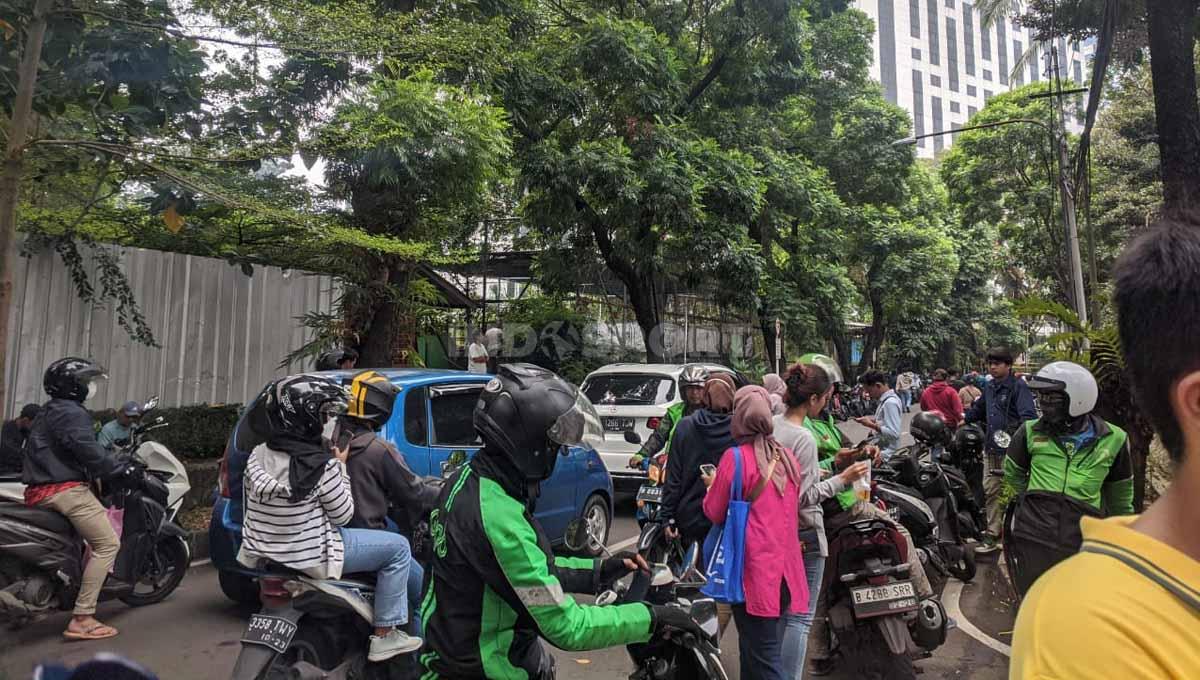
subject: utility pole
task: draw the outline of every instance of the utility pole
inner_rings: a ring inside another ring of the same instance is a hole
[[[1052,116],[1051,128],[1058,157],[1058,176],[1067,246],[1072,288],[1072,298],[1076,313],[1083,327],[1087,326],[1088,314],[1083,277],[1083,270],[1077,222],[1076,199],[1076,189],[1072,177],[1073,166],[1070,162],[1066,138],[1066,127],[1058,49],[1051,40],[1051,61],[1052,77],[1057,96],[1054,97],[1057,115]]]

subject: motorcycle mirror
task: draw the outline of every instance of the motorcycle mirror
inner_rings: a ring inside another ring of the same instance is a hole
[[[611,556],[610,552],[596,536],[591,533],[591,528],[586,521],[575,519],[568,523],[564,537],[564,545],[573,552],[579,552],[584,550],[593,551],[598,549],[606,555]]]
[[[698,542],[693,542],[684,553],[681,565],[681,573],[678,575],[680,579],[686,579],[695,569],[699,553],[700,547]]]
[[[143,408],[143,412],[149,411],[157,407],[160,398],[156,395],[148,399]]]
[[[1008,448],[1011,442],[1011,435],[1007,432],[1003,430],[998,430],[993,435],[993,441],[1000,449],[1005,450]]]
[[[618,597],[616,593],[612,590],[606,590],[596,597],[595,604],[598,606],[605,606],[613,604],[617,601]]]
[[[634,445],[641,444],[641,438],[639,434],[631,430],[626,430],[624,433],[624,440],[628,443]]]
[[[652,571],[651,582],[651,587],[659,587],[669,585],[676,581],[675,576],[666,564],[657,563],[651,566]]]

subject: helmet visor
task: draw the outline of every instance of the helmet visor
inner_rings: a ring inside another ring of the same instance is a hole
[[[99,389],[100,383],[106,380],[108,376],[104,373],[100,372],[85,374],[80,377],[81,381],[87,385],[87,391],[84,400],[90,400],[96,395]]]
[[[576,389],[574,402],[570,408],[556,419],[547,432],[548,438],[557,444],[570,447],[585,444],[594,448],[596,444],[603,440],[603,429],[598,415],[591,402],[580,392]]]

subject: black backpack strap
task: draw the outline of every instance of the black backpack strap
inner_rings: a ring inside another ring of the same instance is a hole
[[[1131,555],[1118,547],[1103,543],[1092,541],[1086,541],[1080,551],[1084,552],[1108,556],[1121,562],[1138,573],[1162,587],[1191,608],[1196,614],[1200,616],[1200,593],[1178,580],[1148,561]]]

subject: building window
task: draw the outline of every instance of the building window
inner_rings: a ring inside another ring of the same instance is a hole
[[[991,53],[991,42],[990,27],[985,27],[981,26],[982,30],[980,34],[980,39],[981,55],[984,60],[989,60],[992,58]],[[964,5],[964,20],[967,15],[974,16],[970,14],[972,10],[970,5]]]
[[[974,47],[975,39],[974,22],[969,5],[964,5],[963,21],[964,52],[966,73],[971,76],[975,76],[975,51]]]
[[[909,0],[910,24],[910,37],[919,39],[921,37],[920,24],[920,0]]]
[[[982,71],[984,79],[990,82],[993,80],[993,75],[991,70],[987,69],[983,69]]]
[[[947,68],[950,89],[955,92],[959,91],[959,71],[957,30],[956,21],[952,18],[946,17],[946,26]]]
[[[938,97],[932,97],[931,100],[933,127],[933,132],[943,132],[942,107],[942,100]],[[939,152],[944,146],[943,136],[934,136],[933,141],[934,150]]]
[[[895,0],[878,0],[878,35],[879,45],[880,79],[887,100],[895,105],[898,101],[896,61],[897,54],[896,45],[894,5]]]
[[[999,66],[998,72],[999,80],[1002,85],[1008,85],[1008,76],[1009,70],[1007,52],[1006,22],[1002,20],[997,22],[997,38],[996,49]]]
[[[971,97],[977,96],[977,88],[973,85],[967,85],[967,92],[968,96],[973,96]]]
[[[960,113],[960,106],[959,102],[951,100],[949,106],[951,113]]]
[[[928,36],[927,42],[928,62],[933,65],[940,65],[939,22],[939,13],[937,0],[928,0],[927,7],[927,16]]]
[[[952,9],[956,6],[954,0],[945,0],[945,6]]]
[[[977,107],[972,106],[968,106],[968,118],[970,118],[974,116],[978,111]]]
[[[931,86],[936,87],[941,87],[941,79],[939,75],[930,74],[930,82]]]
[[[1083,80],[1081,62],[1078,60],[1074,60],[1073,65],[1074,79],[1077,84],[1083,84]]]
[[[993,96],[993,92],[986,90],[984,90],[984,97],[985,103],[990,100]]]
[[[917,60],[921,60],[921,50],[915,47],[911,49],[911,55],[912,59]]]
[[[1021,57],[1024,51],[1022,42],[1018,40],[1013,40],[1013,61],[1019,63]],[[1024,76],[1022,70],[1018,70],[1017,74],[1016,83],[1019,86],[1024,84]]]
[[[922,75],[920,71],[914,70],[911,72],[912,80],[913,104],[914,130],[916,137],[925,134],[924,108]],[[917,143],[919,147],[925,148],[925,139],[918,139]]]

